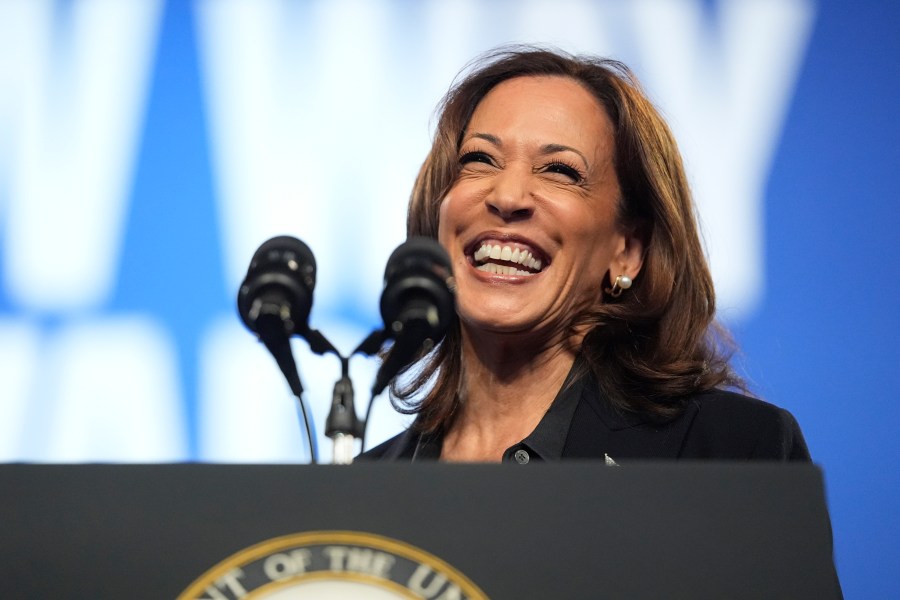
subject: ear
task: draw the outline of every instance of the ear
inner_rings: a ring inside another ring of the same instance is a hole
[[[643,265],[645,245],[643,233],[638,226],[622,232],[616,252],[609,266],[610,279],[614,281],[617,276],[622,275],[626,276],[633,280],[637,277]]]

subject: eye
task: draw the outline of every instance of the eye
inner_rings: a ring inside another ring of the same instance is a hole
[[[574,183],[580,183],[584,181],[585,177],[581,171],[572,165],[559,161],[554,161],[545,166],[543,170],[548,173],[556,173],[564,176],[569,179]]]
[[[472,163],[480,163],[489,165],[493,165],[494,163],[491,157],[486,153],[479,151],[471,151],[463,154],[459,159],[459,164],[463,166]]]

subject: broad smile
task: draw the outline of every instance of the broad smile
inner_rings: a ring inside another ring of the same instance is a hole
[[[500,275],[515,276],[532,276],[541,272],[549,265],[549,258],[543,250],[533,243],[523,238],[508,236],[483,236],[467,247],[466,254],[470,263],[478,270],[483,272]]]

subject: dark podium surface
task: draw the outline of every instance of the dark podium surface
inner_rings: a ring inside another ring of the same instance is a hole
[[[492,599],[645,598],[838,598],[840,593],[833,567],[831,537],[820,469],[812,465],[687,463],[641,464],[612,468],[595,462],[526,465],[364,464],[345,466],[133,465],[0,465],[0,595],[5,598],[175,598],[210,568],[237,552],[274,537],[320,530],[346,530],[375,534],[410,544],[442,559],[467,576]]]

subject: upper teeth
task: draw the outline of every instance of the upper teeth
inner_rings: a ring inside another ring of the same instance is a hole
[[[486,259],[500,260],[515,263],[521,265],[534,271],[540,271],[542,263],[540,259],[535,259],[530,251],[509,246],[502,246],[498,244],[493,245],[488,243],[483,243],[479,249],[474,253],[473,257],[476,262],[480,262]],[[522,271],[515,274],[530,274],[529,272]]]

